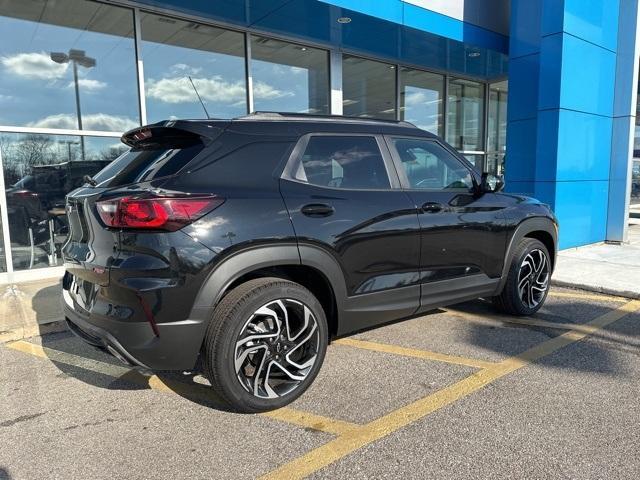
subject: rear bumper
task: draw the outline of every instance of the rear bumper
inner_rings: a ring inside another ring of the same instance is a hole
[[[187,320],[157,325],[159,334],[157,337],[148,322],[121,321],[98,316],[81,314],[69,304],[69,297],[63,299],[64,314],[70,330],[77,336],[87,343],[107,351],[126,364],[152,370],[192,370],[196,364],[204,336],[207,324],[204,320]]]

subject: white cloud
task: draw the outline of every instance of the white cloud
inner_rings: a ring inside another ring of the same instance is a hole
[[[202,68],[200,67],[193,67],[189,65],[182,63],[171,65],[170,70],[173,73],[185,73],[189,75],[195,75],[201,72]]]
[[[104,88],[108,85],[106,83],[98,80],[92,79],[79,79],[78,82],[81,90],[84,91],[93,92]],[[66,87],[71,89],[75,88],[74,82],[69,82]]]
[[[149,97],[168,103],[175,103],[196,102],[198,99],[189,79],[185,77],[175,77],[173,78],[163,78],[159,80],[149,80],[146,84],[146,92]],[[243,100],[246,94],[244,82],[230,82],[223,80],[219,75],[212,78],[194,78],[193,82],[203,100],[224,103],[233,103]],[[254,97],[261,99],[272,99],[293,96],[292,92],[283,92],[263,82],[255,82],[254,87]]]
[[[0,102],[9,101],[13,99],[14,97],[10,95],[6,95],[0,94]]]
[[[38,53],[22,53],[0,57],[0,63],[10,72],[17,75],[29,78],[46,79],[48,80],[60,78],[65,74],[68,68],[68,64],[59,64],[52,61],[46,53],[42,52]]]
[[[422,92],[412,92],[414,93],[410,93],[405,96],[405,105],[410,106],[414,106],[425,102],[427,99],[426,95]]]
[[[294,92],[288,92],[277,89],[266,83],[262,82],[254,82],[254,97],[256,98],[269,100],[274,99],[285,97],[289,97],[294,96]]]
[[[95,130],[123,132],[139,126],[138,122],[126,117],[98,113],[94,114],[83,115],[83,128],[87,130]],[[78,128],[76,116],[71,114],[58,114],[51,115],[28,124],[29,127],[44,128],[76,129]]]

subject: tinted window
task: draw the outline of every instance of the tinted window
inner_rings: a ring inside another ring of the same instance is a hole
[[[429,140],[413,139],[400,139],[392,139],[392,141],[407,177],[410,188],[439,190],[461,188],[468,189],[472,187],[472,181],[470,171],[453,155],[437,143]]]
[[[203,148],[201,143],[183,148],[132,149],[119,157],[92,178],[102,187],[111,187],[152,180],[153,179],[175,174],[199,153]]]
[[[390,188],[389,180],[382,156],[375,138],[363,136],[311,136],[295,175],[296,179],[320,186],[350,189],[373,189]]]
[[[292,142],[268,141],[261,141],[244,144],[247,140],[246,136],[227,134],[221,141],[229,146],[240,143],[241,147],[217,151],[210,161],[204,165],[194,167],[191,175],[180,177],[180,182],[201,188],[214,185],[254,188],[258,188],[277,178],[274,172],[286,154],[290,152]]]

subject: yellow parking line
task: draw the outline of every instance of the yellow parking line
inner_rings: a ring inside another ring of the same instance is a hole
[[[448,312],[461,319],[485,325],[489,322],[498,322],[515,324],[525,326],[529,326],[582,332],[587,334],[591,334],[598,329],[591,326],[587,323],[581,324],[577,324],[562,322],[553,322],[534,318],[497,315],[489,315],[478,313],[471,313],[454,310],[447,310]]]
[[[8,348],[59,363],[79,368],[129,382],[150,389],[161,392],[178,394],[193,401],[215,401],[215,392],[208,386],[195,383],[188,383],[166,378],[161,378],[156,375],[147,376],[134,369],[91,359],[20,340],[7,344]],[[278,410],[261,414],[267,417],[306,428],[312,429],[335,435],[341,435],[359,425],[289,408],[283,408]]]
[[[307,428],[321,431],[337,435],[342,435],[356,428],[360,427],[360,425],[340,420],[330,418],[308,412],[303,412],[286,407],[273,411],[264,413],[261,415],[294,424]]]
[[[116,378],[126,374],[132,370],[123,366],[111,364],[45,347],[22,340],[19,340],[5,345],[9,348],[41,358],[46,358],[52,361],[92,371]]]
[[[587,332],[568,331],[561,335],[546,341],[517,356],[505,360],[491,367],[477,372],[463,380],[386,415],[365,425],[350,431],[286,464],[261,477],[262,480],[282,480],[301,479],[339,460],[349,454],[373,442],[385,437],[441,408],[467,396],[500,378],[589,335]],[[629,313],[640,309],[640,301],[633,300],[589,322],[588,325],[596,331],[620,319]]]
[[[380,343],[349,338],[342,338],[331,343],[335,344],[373,351],[393,354],[397,355],[417,358],[467,366],[480,369],[495,366],[495,362],[491,362],[429,351],[404,347],[400,346]]]
[[[588,300],[612,301],[621,302],[626,302],[630,300],[628,298],[610,295],[573,292],[561,292],[550,290],[548,294],[550,296],[557,297],[576,298]]]

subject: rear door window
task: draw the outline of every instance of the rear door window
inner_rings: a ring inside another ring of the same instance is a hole
[[[391,188],[390,182],[383,157],[375,137],[371,136],[343,136],[320,135],[310,137],[305,149],[294,173],[294,179],[314,185],[326,187],[349,189],[387,189]]]
[[[205,146],[201,143],[197,142],[191,145],[174,148],[167,146],[160,146],[156,148],[146,148],[142,149],[134,148],[126,152],[116,159],[93,177],[99,187],[116,187],[134,183],[148,181],[158,178],[172,175],[176,173],[199,154]]]

